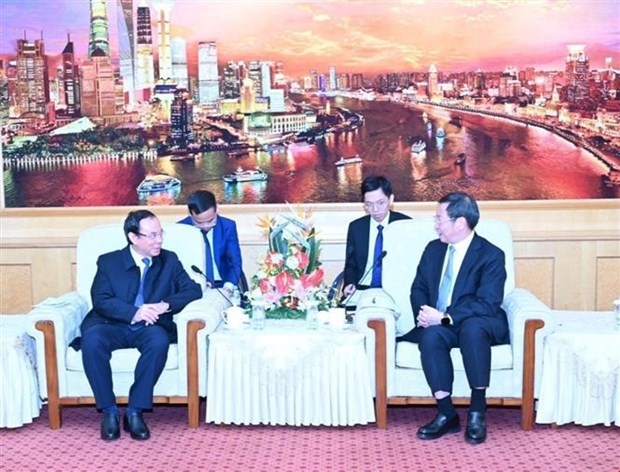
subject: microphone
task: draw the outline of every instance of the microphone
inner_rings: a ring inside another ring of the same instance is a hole
[[[232,306],[234,305],[230,299],[230,298],[225,295],[221,290],[220,288],[215,287],[215,284],[210,280],[209,279],[203,271],[195,265],[191,266],[192,271],[202,276],[210,285],[213,288]]]
[[[363,276],[359,279],[358,283],[365,279],[383,259],[387,255],[387,251],[383,250],[371,266],[371,267],[364,272]],[[340,301],[339,307],[345,307],[349,301],[358,290],[354,290],[354,291],[341,302]]]
[[[247,308],[249,304],[245,293],[241,291],[241,273],[238,273],[237,268],[234,263],[231,254],[227,251],[225,254],[226,261],[228,262],[233,273],[233,275],[236,279],[236,285],[238,288],[241,296],[240,305],[243,308]]]

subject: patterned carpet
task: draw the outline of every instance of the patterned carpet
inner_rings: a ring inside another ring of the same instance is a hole
[[[489,435],[486,443],[475,446],[465,443],[462,434],[452,434],[435,441],[420,441],[414,435],[418,426],[434,417],[434,409],[426,407],[390,407],[388,430],[379,430],[373,425],[349,428],[310,427],[306,428],[263,426],[220,426],[203,424],[197,429],[188,429],[186,422],[186,408],[179,406],[160,406],[145,416],[152,433],[151,439],[143,442],[131,440],[125,432],[118,441],[106,442],[99,440],[99,416],[93,407],[64,408],[62,429],[53,431],[48,428],[46,408],[34,423],[17,429],[0,429],[0,470],[13,471],[172,471],[329,471],[493,471],[575,471],[620,472],[620,432],[618,427],[585,427],[569,425],[554,429],[539,424],[532,432],[522,432],[519,426],[520,414],[517,409],[491,408],[488,415]],[[466,411],[460,409],[461,421],[465,419]]]

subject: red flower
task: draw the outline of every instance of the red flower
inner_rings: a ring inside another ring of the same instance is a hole
[[[323,282],[324,276],[324,271],[320,268],[318,268],[311,273],[306,275],[303,275],[300,279],[305,289],[312,287],[317,287]]]
[[[308,267],[309,263],[309,255],[305,252],[301,252],[301,251],[296,254],[296,256],[298,263],[299,269],[303,271]]]
[[[282,296],[288,294],[293,286],[294,280],[293,276],[288,272],[281,272],[275,276],[275,284],[277,293]]]

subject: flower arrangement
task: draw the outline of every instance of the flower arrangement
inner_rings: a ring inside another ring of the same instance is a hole
[[[291,208],[291,215],[280,214],[275,217],[264,216],[260,218],[258,224],[266,233],[270,247],[266,254],[259,256],[259,270],[251,279],[252,289],[249,294],[249,299],[253,302],[259,300],[264,301],[266,318],[284,318],[295,319],[304,317],[306,308],[309,302],[316,302],[321,309],[328,306],[327,288],[324,282],[324,273],[320,266],[320,242],[311,219],[312,213],[310,209],[299,207],[295,209]]]

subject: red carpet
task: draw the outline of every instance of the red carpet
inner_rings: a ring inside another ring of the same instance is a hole
[[[520,431],[520,415],[517,409],[491,408],[488,413],[489,435],[486,443],[475,446],[465,443],[462,433],[449,435],[435,441],[420,441],[415,436],[416,429],[434,416],[434,409],[413,407],[390,408],[388,430],[379,430],[373,425],[348,428],[311,427],[307,428],[260,426],[219,426],[203,424],[197,429],[189,429],[186,424],[186,408],[178,406],[159,406],[151,413],[144,414],[153,435],[149,441],[133,441],[124,431],[119,441],[105,442],[99,439],[99,415],[93,407],[73,407],[64,409],[62,429],[53,431],[48,428],[46,409],[32,424],[14,430],[0,429],[0,470],[13,471],[41,470],[68,471],[244,471],[425,471],[529,471],[558,472],[575,471],[620,472],[620,432],[618,427],[585,427],[569,425],[555,429],[538,424],[532,432]],[[460,410],[461,420],[465,420],[467,410]]]

